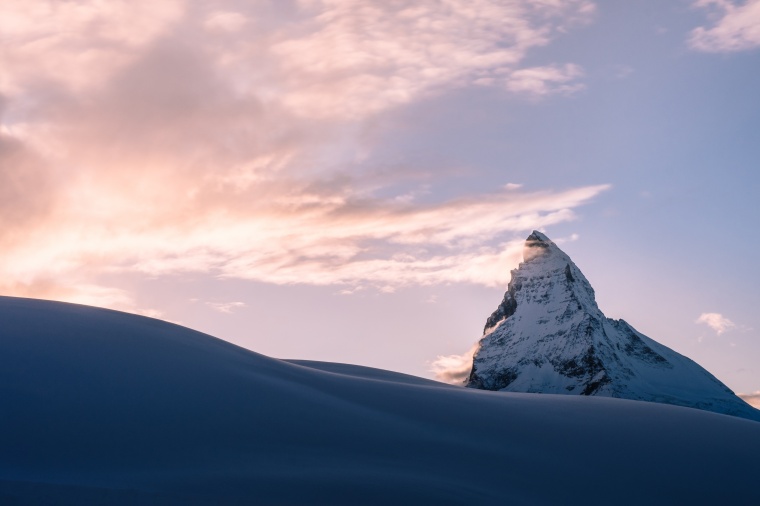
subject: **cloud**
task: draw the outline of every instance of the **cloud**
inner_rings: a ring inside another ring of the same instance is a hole
[[[693,3],[694,7],[710,9],[716,19],[712,27],[699,27],[692,30],[689,40],[690,46],[694,49],[706,52],[732,52],[752,49],[760,46],[760,0],[747,0],[743,3],[739,3],[729,0],[700,0]]]
[[[203,23],[203,26],[207,29],[213,31],[220,31],[235,32],[241,29],[248,21],[246,17],[238,12],[222,11],[218,11],[209,14]]]
[[[594,4],[585,0],[563,0],[547,2],[477,0],[450,0],[444,3],[434,0],[384,2],[373,0],[310,0],[303,3],[313,15],[304,23],[297,26],[299,36],[280,42],[274,49],[278,56],[284,59],[287,77],[284,81],[288,91],[284,101],[290,109],[304,115],[357,117],[409,102],[445,87],[462,87],[472,82],[497,85],[506,83],[509,90],[546,94],[553,88],[549,83],[564,83],[579,75],[579,66],[534,68],[527,76],[518,66],[530,48],[546,45],[569,24],[589,21],[594,11]]]
[[[567,64],[562,66],[554,65],[521,69],[513,72],[505,79],[504,85],[509,91],[536,96],[545,96],[551,94],[571,94],[581,90],[586,86],[574,81],[584,75],[581,66],[573,64]]]
[[[694,322],[700,324],[706,324],[715,331],[718,336],[732,329],[736,328],[736,324],[719,313],[704,313]]]
[[[573,233],[569,236],[565,237],[560,237],[552,240],[557,244],[563,244],[565,243],[577,241],[580,237],[577,233]]]
[[[95,201],[82,197],[88,204],[80,209],[70,209],[68,215],[49,216],[43,228],[30,230],[22,241],[15,241],[4,254],[3,280],[62,278],[84,272],[140,272],[154,277],[185,272],[204,272],[223,277],[255,280],[280,284],[353,284],[370,283],[381,287],[452,282],[466,282],[497,286],[503,284],[510,267],[517,265],[523,237],[504,242],[500,237],[574,219],[573,208],[591,199],[607,187],[597,186],[554,192],[549,191],[517,194],[511,191],[435,204],[414,206],[379,200],[354,201],[337,195],[311,196],[301,188],[290,199],[288,195],[249,207],[195,207],[192,199],[177,210],[154,204],[152,209],[129,210],[133,222],[124,221],[125,214],[118,194]],[[46,233],[51,226],[56,234]]]
[[[15,94],[29,92],[29,86],[42,80],[59,84],[69,89],[83,91],[102,84],[103,79],[139,56],[139,52],[182,16],[184,4],[178,0],[166,0],[158,3],[148,0],[111,0],[107,2],[96,0],[82,0],[67,2],[52,0],[4,0],[0,6],[0,34],[3,39],[4,50],[0,54],[0,66],[4,71],[0,76],[0,90]]]
[[[527,53],[593,17],[593,4],[584,0],[465,0],[434,1],[304,0],[278,10],[267,2],[133,1],[8,0],[0,5],[0,191],[0,292],[86,302],[137,311],[132,293],[110,284],[120,276],[164,276],[188,272],[282,284],[342,285],[349,291],[358,286],[390,291],[404,285],[464,282],[499,286],[517,260],[523,232],[575,219],[577,210],[609,187],[603,185],[531,191],[512,185],[493,193],[435,200],[433,191],[443,178],[438,174],[423,175],[412,167],[390,172],[372,166],[373,145],[360,134],[366,123],[410,103],[493,78],[494,85],[543,96],[575,85],[581,69],[571,64],[523,68]]]
[[[463,385],[468,378],[472,368],[473,357],[478,348],[479,343],[475,343],[468,351],[461,355],[438,356],[436,360],[431,363],[431,370],[438,381],[456,385]]]
[[[26,224],[50,211],[54,205],[55,193],[54,179],[42,159],[20,141],[5,132],[0,131],[0,221],[5,229],[4,234],[0,234],[0,240],[4,236],[8,236],[14,229],[18,233]]]
[[[246,304],[242,302],[206,302],[206,305],[210,307],[216,311],[227,314],[233,313],[235,309],[241,308],[246,306]]]
[[[747,394],[736,394],[746,402],[755,408],[760,409],[760,390],[753,393]]]

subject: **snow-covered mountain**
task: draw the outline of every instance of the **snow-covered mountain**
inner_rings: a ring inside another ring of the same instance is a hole
[[[492,392],[462,388],[397,373],[343,364],[275,360],[186,328],[153,319],[90,307],[46,301],[0,297],[0,505],[259,505],[513,504],[522,505],[577,504],[585,505],[760,504],[756,481],[760,439],[760,423],[698,410],[622,399]]]
[[[503,300],[487,321],[466,386],[479,389],[503,391],[613,397],[678,405],[760,420],[760,412],[750,406],[698,364],[640,333],[625,321],[606,318],[597,305],[593,288],[572,260],[542,233],[535,231],[526,240],[522,263],[514,271]]]

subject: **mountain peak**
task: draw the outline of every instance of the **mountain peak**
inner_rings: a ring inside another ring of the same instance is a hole
[[[640,333],[624,321],[607,318],[596,304],[594,290],[579,268],[557,245],[541,232],[533,231],[526,240],[523,255],[525,260],[514,270],[503,300],[487,320],[466,386],[473,388],[519,392],[592,395],[642,400],[693,407],[760,420],[760,413],[735,396],[733,392],[696,363]]]
[[[528,237],[525,242],[523,250],[523,256],[524,262],[546,262],[550,261],[557,264],[572,264],[572,262],[567,254],[562,251],[552,240],[542,233],[534,230]]]
[[[596,304],[594,290],[583,274],[567,255],[546,235],[534,230],[526,240],[523,251],[523,261],[516,270],[511,271],[512,278],[501,303],[488,319],[484,329],[484,335],[514,313],[520,298],[527,295],[530,299],[550,300],[573,300],[579,307],[583,307],[588,312],[601,314]],[[523,307],[530,301],[522,301]]]
[[[533,230],[532,232],[526,240],[527,241],[539,241],[547,243],[553,243],[546,235],[536,230]]]
[[[526,262],[539,258],[546,257],[555,252],[561,251],[548,237],[541,233],[534,230],[528,238],[526,239],[523,252],[523,257]]]

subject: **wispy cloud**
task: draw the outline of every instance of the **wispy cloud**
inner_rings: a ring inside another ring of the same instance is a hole
[[[719,335],[736,328],[736,324],[726,317],[719,313],[702,313],[696,321],[694,322],[700,324],[705,324],[715,331]]]
[[[551,94],[571,94],[581,90],[586,86],[576,81],[585,74],[580,66],[573,64],[567,64],[562,66],[554,65],[521,69],[511,73],[504,84],[507,89],[514,92],[527,94],[535,96],[545,96]]]
[[[479,343],[475,343],[468,351],[461,355],[438,356],[431,364],[431,371],[436,379],[446,383],[458,385],[463,385],[469,376],[472,368],[473,357],[478,348]]]
[[[760,0],[747,0],[743,2],[736,2],[732,0],[697,0],[693,5],[699,8],[708,9],[714,19],[714,23],[709,27],[702,26],[694,29],[690,34],[689,43],[692,48],[707,52],[731,52],[752,49],[760,46]]]
[[[463,87],[474,81],[481,84],[524,83],[508,89],[544,94],[553,88],[548,83],[565,82],[578,76],[578,66],[532,68],[529,79],[520,68],[520,63],[531,48],[547,45],[568,24],[588,21],[593,14],[594,3],[584,0],[563,0],[548,2],[476,0],[449,0],[444,4],[437,0],[386,2],[371,0],[310,0],[302,3],[313,13],[306,22],[296,27],[300,35],[278,43],[274,48],[277,55],[285,60],[287,96],[282,99],[291,110],[314,116],[360,116],[404,103],[447,87]]]
[[[247,305],[242,302],[206,302],[205,304],[216,311],[223,313],[230,314],[234,312],[234,310],[245,307]]]
[[[134,213],[135,222],[123,222],[124,212],[99,203],[97,216],[86,210],[69,210],[69,216],[50,217],[38,228],[30,229],[4,252],[4,279],[23,284],[42,279],[60,279],[81,272],[142,272],[151,276],[190,272],[207,272],[224,277],[235,277],[282,284],[304,283],[321,285],[370,282],[379,286],[452,282],[468,282],[498,286],[520,255],[522,238],[504,242],[505,235],[574,219],[573,209],[596,196],[607,187],[597,186],[554,192],[548,191],[517,194],[511,191],[435,204],[413,206],[378,200],[356,201],[328,193],[323,200],[298,191],[291,201],[287,193],[281,196],[284,202],[273,201],[240,208],[194,206],[192,200],[174,211],[160,204]],[[55,235],[45,233],[53,228]]]
[[[585,0],[528,1],[520,0],[433,1],[303,0],[275,10],[268,2],[130,1],[9,0],[0,5],[0,195],[0,292],[80,301],[134,310],[131,294],[103,280],[121,273],[160,276],[188,272],[285,284],[373,286],[389,291],[403,285],[462,282],[498,285],[519,256],[517,233],[575,219],[575,210],[606,190],[605,185],[529,191],[514,184],[490,194],[434,200],[429,193],[441,177],[433,174],[417,185],[413,167],[391,174],[372,169],[372,147],[357,133],[372,116],[494,76],[496,85],[542,96],[575,85],[581,69],[571,64],[525,69],[523,61],[531,49],[548,44],[566,30],[593,17],[593,4]]]

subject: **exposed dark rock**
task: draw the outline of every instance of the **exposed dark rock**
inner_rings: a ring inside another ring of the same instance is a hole
[[[569,264],[567,264],[565,269],[565,273],[566,279],[568,283],[573,283],[575,280],[572,274],[572,272]]]
[[[481,378],[471,373],[468,384],[473,385],[481,385],[473,388],[477,388],[485,390],[501,390],[507,387],[517,378],[516,370],[508,368],[509,369],[504,369],[494,374],[490,374],[487,378]]]
[[[488,318],[483,331],[484,334],[503,320],[511,316],[515,313],[517,307],[517,303],[514,296],[515,288],[510,284],[507,292],[506,292],[502,301],[494,312]]]
[[[665,358],[646,345],[642,339],[638,336],[637,332],[633,329],[625,322],[620,319],[618,327],[628,338],[628,342],[624,346],[624,351],[629,355],[635,356],[643,361],[653,365],[657,365],[665,367],[672,367]]]

